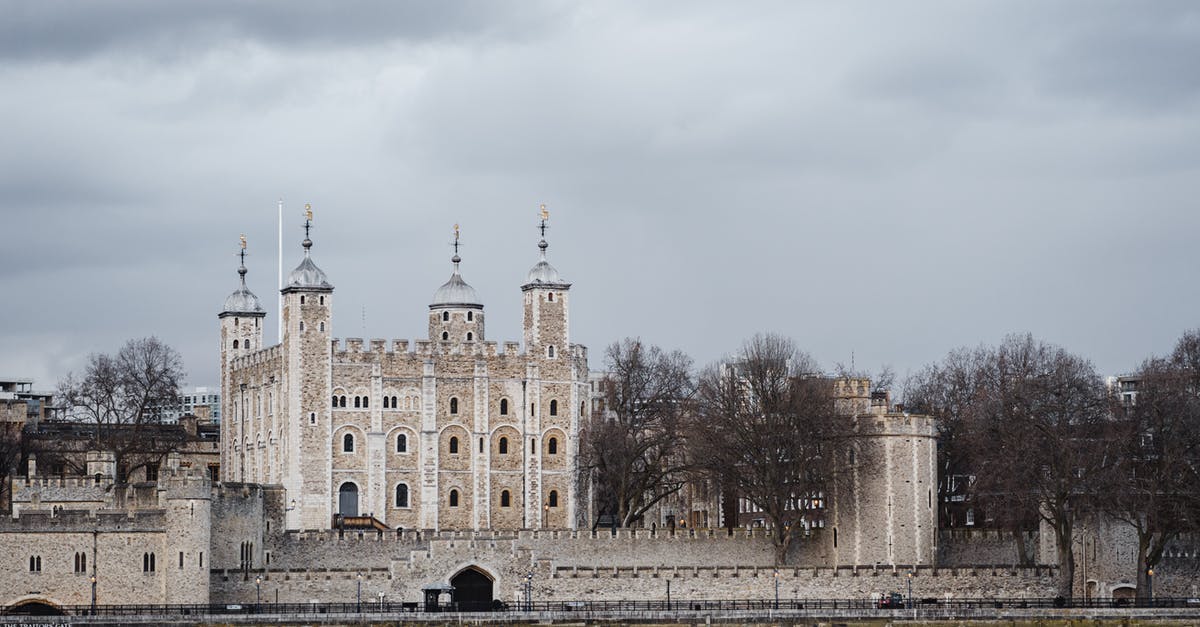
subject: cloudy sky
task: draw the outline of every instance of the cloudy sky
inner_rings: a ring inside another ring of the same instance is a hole
[[[268,341],[276,341],[276,200],[285,201],[284,270],[300,261],[304,202],[315,208],[314,257],[336,287],[335,336],[422,339],[430,295],[448,276],[452,224],[462,224],[464,276],[485,299],[490,340],[520,339],[520,283],[537,257],[537,205],[551,209],[550,259],[573,284],[572,340],[588,345],[597,368],[605,345],[626,335],[688,351],[700,365],[721,357],[758,330],[789,334],[828,368],[840,361],[871,372],[889,363],[901,377],[957,347],[997,342],[1009,332],[1028,332],[1090,358],[1102,373],[1126,372],[1200,323],[1200,249],[1200,8],[1189,2],[534,2],[86,2],[0,0],[0,294],[0,376],[30,377],[47,390],[94,352],[114,351],[125,339],[155,334],[182,351],[193,386],[217,383],[217,312],[236,284],[238,234],[250,239],[249,284],[268,308]]]

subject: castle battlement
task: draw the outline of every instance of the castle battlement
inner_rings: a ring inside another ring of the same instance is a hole
[[[62,532],[86,532],[143,531],[150,532],[163,530],[166,522],[166,513],[164,509],[114,510],[101,509],[93,510],[68,510],[24,509],[9,517],[0,518],[0,532],[24,532],[39,531]]]
[[[525,352],[521,350],[521,343],[517,341],[498,342],[493,340],[456,342],[442,341],[374,338],[365,343],[363,338],[332,338],[331,343],[331,351],[337,357],[345,359],[355,355],[386,355],[416,357],[429,357],[437,355],[469,355],[484,357],[524,356]],[[586,348],[581,345],[571,345],[572,358],[586,358]]]
[[[232,367],[235,369],[240,369],[255,365],[281,360],[283,356],[283,347],[279,343],[278,344],[236,357],[232,361]]]

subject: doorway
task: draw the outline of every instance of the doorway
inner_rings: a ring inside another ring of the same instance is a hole
[[[460,611],[487,611],[492,609],[493,603],[493,582],[491,578],[476,568],[470,566],[453,577],[449,582],[454,589],[453,598]]]
[[[354,517],[358,516],[358,489],[355,483],[349,482],[344,482],[339,489],[339,514],[348,517]]]

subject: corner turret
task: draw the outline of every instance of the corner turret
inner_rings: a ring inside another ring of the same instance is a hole
[[[433,342],[482,342],[485,338],[484,313],[482,304],[475,290],[462,279],[459,268],[461,260],[458,254],[459,240],[459,228],[457,223],[454,227],[454,254],[451,259],[453,266],[452,274],[448,281],[438,288],[429,307],[429,339]]]

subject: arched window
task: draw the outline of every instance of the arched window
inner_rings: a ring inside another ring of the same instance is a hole
[[[500,401],[499,410],[501,415],[508,415],[508,400],[502,398]]]
[[[471,332],[467,332],[466,336],[466,340],[468,341],[472,341],[473,339],[473,333]]]
[[[557,410],[558,406],[556,400],[550,400],[549,413],[550,416],[558,416]]]
[[[407,452],[407,438],[406,434],[402,433],[397,435],[396,442],[396,453],[403,453]]]
[[[555,348],[552,344],[548,348],[547,354],[549,358],[554,358],[555,356]]]
[[[455,397],[451,397],[449,404],[449,410],[450,414],[458,414],[458,399]]]
[[[40,556],[31,556],[29,559],[29,568],[30,572],[41,572],[41,561]]]
[[[473,321],[473,312],[468,310],[466,318],[468,322]]]
[[[548,300],[549,302],[553,302],[554,300],[554,294],[555,293],[552,292],[548,293]]]
[[[397,396],[391,396],[391,405],[393,409],[398,408],[398,400]]]
[[[316,417],[315,412],[310,412],[310,417],[309,415],[310,420],[310,424],[315,424],[316,422]]]
[[[357,396],[355,397],[354,398],[354,407],[356,408],[360,408],[361,406],[361,397]]]
[[[584,417],[585,414],[586,404],[585,402],[581,402],[579,408],[579,417]]]
[[[448,332],[443,330],[441,338],[443,341],[448,340],[449,336]]]
[[[239,347],[239,340],[235,339],[233,342],[233,347],[234,349],[238,349]]]
[[[548,439],[547,448],[547,453],[550,455],[557,455],[557,438],[552,437]]]
[[[156,572],[156,563],[155,554],[151,552],[152,553],[144,553],[143,558],[143,572]]]
[[[347,396],[343,395],[339,397],[339,406],[343,408],[347,406]]]
[[[343,452],[354,452],[354,438],[353,434],[348,433],[343,436]]]
[[[325,330],[325,324],[323,321],[319,323],[319,331],[324,332]]]
[[[498,444],[498,448],[499,454],[504,455],[508,454],[508,441],[507,437],[500,437]]]
[[[337,406],[338,408],[338,397],[339,396],[336,395],[332,396],[332,407],[336,408]]]
[[[459,441],[457,437],[451,436],[449,443],[449,454],[457,454],[459,451]]]
[[[399,508],[407,508],[409,505],[409,500],[408,485],[401,483],[396,486],[395,491],[395,506]]]
[[[450,317],[450,315],[448,311],[443,311],[442,316],[442,320],[445,321],[449,321]]]
[[[390,401],[388,396],[384,396],[383,399],[383,408],[385,409],[389,408],[389,405]]]
[[[459,503],[459,494],[456,489],[452,489],[449,494],[449,507],[457,507]]]
[[[510,507],[511,502],[511,498],[509,490],[502,490],[500,497],[500,507]]]
[[[363,405],[362,403],[363,408],[368,408],[369,406],[369,396],[364,396],[363,399]]]
[[[558,492],[555,490],[551,490],[549,494],[548,503],[549,507],[554,508],[558,507]]]
[[[300,304],[304,305],[303,304],[305,303],[305,297],[306,296],[302,295],[300,297]]]

